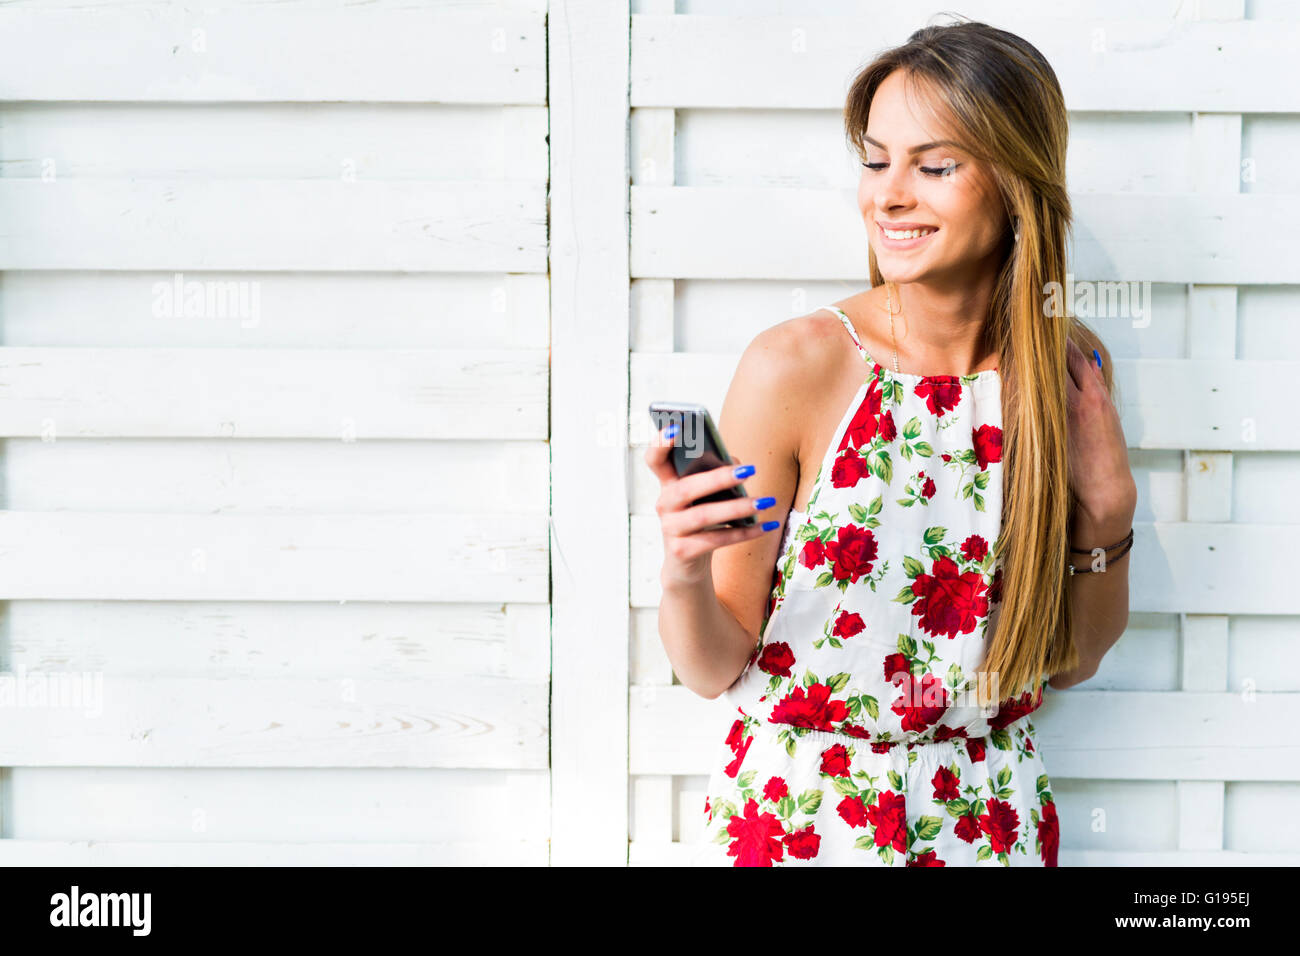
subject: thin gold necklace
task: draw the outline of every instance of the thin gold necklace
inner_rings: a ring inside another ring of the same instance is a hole
[[[890,317],[890,323],[891,339],[893,346],[894,370],[896,374],[900,374],[899,365],[897,356],[896,341],[893,319],[894,313],[892,309],[892,299],[890,291],[890,283],[886,281],[887,307]],[[901,314],[901,301],[900,306],[899,314]]]

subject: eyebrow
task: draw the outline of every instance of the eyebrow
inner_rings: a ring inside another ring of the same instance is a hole
[[[910,156],[927,150],[944,146],[961,150],[961,145],[954,141],[945,139],[913,146],[907,151]],[[887,147],[863,132],[863,139],[871,144],[887,151]]]

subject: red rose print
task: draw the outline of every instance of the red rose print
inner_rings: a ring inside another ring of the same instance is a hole
[[[961,552],[968,561],[981,562],[988,553],[988,544],[982,536],[972,533],[961,545]]]
[[[941,766],[934,775],[931,782],[935,789],[934,799],[946,802],[959,798],[959,778],[946,767]]]
[[[978,818],[981,830],[990,836],[993,853],[1010,852],[1016,841],[1019,822],[1018,814],[1011,804],[992,797],[987,804],[987,812]]]
[[[960,572],[956,563],[946,555],[942,555],[934,563],[931,574],[922,573],[912,582],[912,591],[919,599],[912,604],[912,614],[920,618],[920,627],[931,634],[953,638],[959,633],[972,633],[980,619],[988,613],[987,585],[979,571]]]
[[[806,688],[799,687],[776,704],[771,713],[771,722],[783,723],[820,730],[831,730],[833,724],[844,720],[848,715],[847,705],[842,701],[829,699],[831,691],[826,684],[813,684]]]
[[[704,813],[711,818],[710,807],[710,801],[708,796],[706,796],[704,807]]]
[[[941,867],[945,866],[944,861],[938,859],[936,853],[932,850],[927,850],[906,863],[905,866],[928,867]]]
[[[734,722],[725,741],[726,745],[731,748],[734,752],[739,745],[743,737],[744,724],[743,720],[738,718]]]
[[[934,482],[931,478],[926,477],[921,489],[921,495],[925,498],[929,499],[933,498],[936,492],[936,487]]]
[[[905,800],[901,795],[888,790],[879,794],[877,803],[869,807],[867,811],[868,820],[875,828],[874,842],[876,846],[892,846],[896,851],[905,852],[907,848],[906,813]]]
[[[1000,565],[996,570],[993,576],[989,591],[989,600],[991,604],[1000,602],[1002,598],[1002,585],[1003,569]]]
[[[861,796],[846,796],[836,808],[844,821],[851,827],[865,826],[868,820],[868,815]]]
[[[981,762],[985,759],[986,747],[984,738],[969,738],[966,743],[967,754],[972,763]]]
[[[946,725],[941,724],[936,731],[933,739],[939,741],[966,736],[966,732],[964,728],[951,728]]]
[[[1037,825],[1037,835],[1041,845],[1040,854],[1045,866],[1058,867],[1057,858],[1059,843],[1059,824],[1056,809],[1054,802],[1047,801],[1041,804],[1040,820]]]
[[[821,836],[815,833],[813,824],[809,824],[806,828],[796,830],[783,838],[787,850],[792,858],[801,859],[810,859],[816,856],[820,846]]]
[[[793,651],[788,644],[784,642],[775,641],[764,645],[758,661],[758,667],[764,672],[772,675],[786,677],[792,676],[790,668],[795,662]]]
[[[834,488],[852,488],[862,479],[870,475],[870,469],[865,459],[855,450],[847,450],[842,454],[832,463],[831,483]]]
[[[803,566],[813,569],[825,562],[825,546],[820,538],[814,537],[806,542],[798,559]]]
[[[910,676],[901,684],[902,695],[891,704],[891,711],[903,717],[902,730],[910,732],[921,732],[937,721],[946,711],[950,705],[947,691],[940,678],[928,673],[918,679]]]
[[[849,777],[850,768],[847,748],[842,744],[835,744],[823,751],[820,770],[822,774],[837,777]]]
[[[892,414],[892,410],[888,410],[880,417],[879,430],[879,436],[886,442],[890,442],[894,441],[897,435],[897,431]]]
[[[764,799],[771,801],[778,801],[788,795],[788,787],[786,782],[782,777],[773,776],[768,781],[764,788]]]
[[[836,452],[849,448],[857,448],[872,441],[878,432],[878,418],[880,413],[882,396],[878,380],[873,380],[867,391],[864,399],[857,409],[846,430]]]
[[[973,814],[964,814],[957,821],[954,831],[956,836],[967,843],[972,843],[980,836],[980,829],[979,824],[976,818]]]
[[[901,653],[895,653],[886,657],[884,663],[884,676],[887,682],[893,683],[895,675],[900,673],[905,674],[910,674],[910,665],[906,656]]]
[[[997,714],[988,721],[990,728],[995,730],[1002,729],[1021,717],[1034,711],[1042,704],[1042,689],[1040,685],[1036,693],[1027,690],[1017,699],[1011,699],[1001,702]]]
[[[743,740],[739,747],[735,751],[735,758],[723,769],[726,775],[733,778],[737,776],[739,769],[743,763],[748,750],[753,743],[754,737],[751,735]]]
[[[872,753],[888,753],[894,745],[894,743],[889,741],[876,741],[871,744]]]
[[[831,632],[833,636],[849,638],[863,631],[865,626],[861,616],[855,612],[843,612],[837,618]]]
[[[826,556],[833,564],[833,576],[838,581],[847,580],[851,583],[857,581],[860,575],[870,573],[878,551],[874,533],[868,529],[849,524],[839,528],[837,538],[826,544]]]
[[[961,384],[958,376],[925,376],[914,388],[915,394],[926,399],[926,403],[931,414],[940,417],[949,410],[956,407],[961,398]]]
[[[846,723],[839,726],[839,730],[842,734],[858,738],[866,738],[870,736],[869,732],[863,727],[859,725]]]
[[[732,816],[726,830],[733,839],[727,853],[737,859],[733,866],[772,866],[774,860],[783,860],[783,846],[784,828],[780,820],[770,812],[757,813],[758,803],[751,797],[744,807],[744,816]]]
[[[1002,461],[1002,431],[999,427],[985,424],[972,431],[973,448],[980,470],[986,470],[990,463],[996,463]]]

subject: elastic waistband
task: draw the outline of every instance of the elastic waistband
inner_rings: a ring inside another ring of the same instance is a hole
[[[902,739],[886,740],[870,737],[861,737],[837,731],[828,731],[769,721],[749,715],[738,705],[737,712],[746,718],[746,725],[771,738],[775,738],[783,731],[790,731],[798,740],[806,739],[814,741],[821,746],[828,747],[837,744],[869,749],[881,753],[899,753],[912,750],[954,749],[954,741],[978,741],[988,746],[989,737],[992,733],[976,737],[961,735],[938,740],[931,739],[913,740]],[[1033,738],[1034,729],[1029,714],[1025,714],[1001,729],[1015,739]]]

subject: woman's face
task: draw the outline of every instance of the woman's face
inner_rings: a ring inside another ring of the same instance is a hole
[[[882,82],[871,104],[864,146],[866,157],[858,190],[858,204],[881,272],[886,279],[900,283],[941,279],[957,283],[971,273],[987,268],[989,259],[997,259],[1010,228],[1008,217],[988,172],[971,156],[953,145],[933,145],[912,154],[911,148],[948,139],[950,133],[919,109],[915,114],[905,95],[903,72],[895,71]],[[923,226],[929,234],[907,239],[890,239],[881,225]],[[913,98],[925,95],[919,90],[913,91]]]

